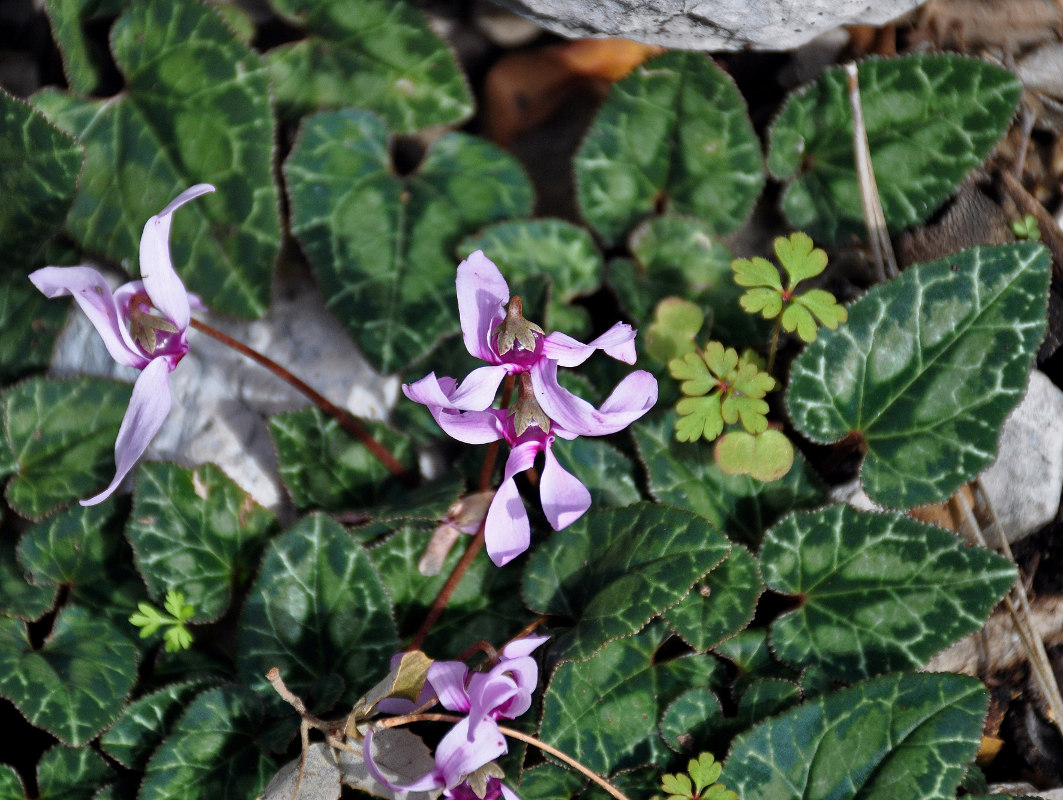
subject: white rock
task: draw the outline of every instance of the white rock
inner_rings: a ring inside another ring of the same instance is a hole
[[[144,459],[174,461],[188,467],[212,462],[263,506],[275,510],[285,502],[285,492],[277,470],[276,457],[267,426],[268,415],[309,406],[305,397],[262,367],[205,334],[189,330],[190,351],[169,378],[174,407]],[[272,358],[336,404],[363,418],[382,419],[394,405],[398,392],[398,378],[377,376],[354,346],[342,325],[324,308],[320,296],[308,287],[286,298],[275,299],[266,318],[248,323],[200,313],[203,320]],[[114,363],[84,314],[72,306],[71,318],[56,344],[51,373],[61,376],[89,375],[134,381],[138,372]]]
[[[923,4],[921,0],[731,0],[495,0],[500,4],[533,19],[545,28],[567,37],[622,37],[672,48],[695,50],[785,50],[798,47],[826,31],[844,25],[861,24],[880,25]]]

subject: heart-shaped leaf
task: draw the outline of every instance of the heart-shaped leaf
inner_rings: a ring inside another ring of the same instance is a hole
[[[915,54],[897,58],[866,60],[858,65],[860,93],[876,184],[888,227],[893,231],[925,221],[960,184],[964,177],[987,157],[1012,120],[1023,87],[1009,71],[982,60],[950,54]],[[866,235],[853,152],[852,117],[844,68],[838,67],[826,71],[815,83],[791,95],[771,127],[768,167],[778,179],[792,179],[780,203],[792,226],[808,232],[813,238],[836,241],[849,234]]]
[[[761,570],[766,584],[776,592],[801,597],[801,607],[779,618],[772,626],[771,643],[778,657],[796,666],[820,665],[838,679],[849,680],[897,669],[922,667],[930,657],[961,637],[978,629],[1015,579],[1015,566],[1005,558],[982,548],[970,547],[953,533],[913,520],[902,514],[860,512],[846,505],[833,505],[818,511],[791,514],[766,533],[761,552]]]
[[[275,521],[274,515],[258,505],[215,466],[208,464],[189,470],[171,464],[145,463],[137,469],[133,510],[126,528],[126,535],[133,548],[137,566],[153,599],[160,604],[169,590],[179,591],[195,608],[194,622],[215,621],[228,609],[234,587],[245,578],[248,565],[256,562]]]
[[[0,542],[0,615],[27,621],[37,620],[52,609],[56,598],[58,587],[53,584],[46,583],[42,585],[31,584],[17,560],[14,546],[7,542]]]
[[[62,303],[52,303],[29,282],[22,273],[0,276],[0,381],[10,382],[32,371],[38,371],[48,366],[56,336],[66,320],[67,310]]]
[[[128,768],[142,769],[153,751],[169,734],[175,723],[196,696],[205,689],[202,682],[185,682],[170,685],[140,697],[124,709],[113,726],[100,739],[100,746],[106,754]]]
[[[60,380],[32,378],[0,394],[7,440],[17,464],[17,473],[8,483],[6,497],[13,508],[27,518],[39,519],[61,505],[96,492],[109,481],[114,471],[114,443],[130,397],[131,387],[127,384],[98,379]]]
[[[139,795],[140,800],[215,800],[222,797],[253,797],[263,788],[276,765],[257,747],[256,736],[260,733],[263,714],[261,700],[252,692],[240,686],[224,686],[203,693],[193,701],[149,761]]]
[[[875,287],[849,308],[850,321],[836,331],[824,331],[793,363],[785,403],[796,428],[815,442],[828,443],[856,433],[867,452],[860,475],[868,495],[878,504],[896,508],[907,508],[944,500],[993,461],[1003,420],[1025,393],[1029,368],[1045,330],[1050,261],[1047,251],[1035,242],[973,248],[940,260],[908,267],[898,278]]]
[[[725,434],[715,443],[714,452],[716,461],[722,471],[728,474],[736,474],[747,475],[759,481],[770,482],[783,478],[792,468],[795,452],[792,444],[785,434],[776,429],[767,429],[755,435],[742,431],[732,431]]]
[[[0,90],[0,194],[5,200],[0,206],[0,246],[4,250],[6,267],[28,266],[45,240],[58,231],[73,201],[77,185],[77,177],[84,155],[83,149],[74,138],[60,131],[47,121],[43,115],[23,102]]]
[[[892,800],[899,798],[941,800],[953,797],[966,765],[974,757],[982,732],[982,722],[987,706],[987,693],[978,680],[955,674],[898,674],[886,676],[816,699],[766,721],[735,739],[724,769],[722,780],[744,800]]]
[[[283,166],[292,208],[292,228],[317,274],[327,303],[350,331],[378,371],[391,372],[426,354],[440,336],[457,330],[454,249],[461,237],[490,222],[530,213],[532,190],[520,166],[511,156],[484,141],[458,132],[437,138],[414,173],[401,177],[390,162],[388,130],[380,120],[366,111],[348,110],[314,115],[303,120],[297,143]]]
[[[564,615],[576,619],[574,627],[557,638],[554,647],[560,659],[587,659],[607,641],[639,632],[650,619],[681,601],[695,581],[707,574],[726,556],[731,544],[711,524],[691,513],[642,502],[622,509],[591,510],[571,526],[557,532],[531,554],[524,571],[522,595],[526,604],[536,613]]]
[[[25,569],[29,580],[37,585],[60,584],[71,586],[82,586],[106,579],[111,561],[117,557],[121,538],[113,528],[105,531],[105,525],[115,514],[115,505],[111,501],[88,507],[75,505],[32,527],[24,533],[18,544],[18,559]]]
[[[0,694],[13,702],[32,724],[45,729],[67,744],[81,745],[93,738],[116,719],[136,679],[137,655],[135,646],[108,621],[94,617],[83,608],[67,605],[57,615],[51,632],[41,647],[34,650],[29,640],[24,622],[0,617]]]
[[[763,164],[759,142],[749,119],[746,104],[731,78],[702,53],[671,52],[646,62],[613,86],[574,159],[581,211],[593,228],[609,243],[616,242],[664,203],[670,211],[705,219],[714,232],[730,233],[747,218],[764,182]]]
[[[75,748],[56,745],[42,755],[37,765],[38,800],[93,800],[102,786],[116,778],[115,773],[99,754],[87,747]],[[11,796],[0,794],[6,798]]]
[[[105,255],[133,270],[144,223],[181,191],[196,183],[209,182],[217,187],[216,195],[198,200],[174,216],[171,244],[175,266],[190,290],[199,293],[211,308],[245,316],[260,315],[268,304],[271,271],[280,247],[278,193],[272,178],[274,127],[270,106],[268,73],[260,57],[238,40],[226,24],[207,4],[186,0],[147,0],[135,3],[114,23],[110,39],[114,57],[127,82],[123,94],[104,100],[89,100],[48,88],[34,96],[34,102],[53,122],[83,143],[87,159],[65,228],[83,249]]]
[[[244,608],[237,637],[237,665],[243,680],[273,698],[274,692],[262,677],[275,666],[290,689],[323,713],[338,700],[352,705],[371,684],[373,678],[385,674],[390,656],[399,648],[390,597],[367,554],[339,524],[324,516],[314,515],[300,521],[270,544]]]
[[[403,0],[270,0],[272,6],[295,24],[305,28],[310,36],[303,40],[279,46],[266,54],[273,80],[273,89],[282,114],[291,119],[314,110],[355,105],[376,112],[395,130],[404,132],[459,123],[471,115],[474,107],[466,81],[449,46],[435,34],[417,7]]]
[[[825,494],[824,488],[800,453],[795,454],[795,465],[780,481],[764,483],[743,475],[727,475],[716,465],[711,444],[703,442],[681,443],[676,441],[673,434],[675,415],[670,413],[656,418],[644,419],[633,426],[634,437],[648,476],[650,492],[660,502],[687,509],[701,515],[730,537],[757,546],[764,530],[787,511],[815,506],[823,502]]]

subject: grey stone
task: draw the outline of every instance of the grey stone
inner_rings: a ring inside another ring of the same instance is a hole
[[[843,25],[861,24],[880,25],[921,5],[923,0],[727,0],[535,0],[497,0],[499,4],[529,17],[547,29],[566,37],[622,37],[672,48],[695,50],[786,50],[796,48],[827,31]]]

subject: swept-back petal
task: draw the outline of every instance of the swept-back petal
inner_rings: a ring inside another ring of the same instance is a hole
[[[499,781],[498,787],[504,800],[522,800],[519,796],[503,782]]]
[[[504,646],[501,652],[503,658],[508,659],[514,659],[529,655],[536,649],[550,639],[549,635],[532,635],[517,639]]]
[[[555,331],[545,337],[543,344],[543,356],[556,360],[562,367],[575,367],[586,361],[595,350],[601,349],[609,356],[629,364],[635,364],[636,354],[634,340],[637,332],[629,325],[618,321],[607,331],[588,344],[584,344],[565,334]]]
[[[505,740],[496,723],[490,720],[482,720],[473,732],[469,730],[470,721],[468,716],[454,725],[440,741],[435,750],[436,769],[442,773],[445,787],[449,789],[462,782],[466,776],[505,753],[508,749]]]
[[[421,791],[430,791],[444,787],[444,781],[442,773],[438,766],[409,785],[399,785],[394,783],[386,776],[382,772],[376,763],[374,750],[380,747],[374,747],[374,739],[376,734],[371,727],[365,732],[362,754],[364,763],[370,775],[382,785],[396,792]]]
[[[468,669],[463,663],[454,661],[434,661],[428,669],[427,679],[431,685],[440,703],[449,710],[467,713],[470,708],[470,701],[465,684],[468,673]]]
[[[470,354],[492,364],[499,364],[499,359],[490,341],[493,330],[505,317],[505,306],[509,300],[509,287],[496,265],[480,251],[475,251],[457,267],[456,290],[462,331],[465,344]]]
[[[411,384],[402,384],[402,390],[407,398],[430,407],[436,407],[451,410],[469,410],[480,411],[488,408],[494,401],[499,385],[507,373],[506,366],[497,365],[478,368],[469,373],[459,386],[449,377],[437,378],[434,372]]]
[[[173,267],[169,247],[169,237],[173,212],[188,201],[215,190],[211,184],[197,184],[182,192],[158,214],[149,218],[144,227],[140,243],[140,267],[146,290],[154,306],[182,331],[188,327],[190,316],[188,293]]]
[[[485,538],[486,548],[491,559],[496,566],[503,566],[528,548],[530,541],[530,526],[526,511],[512,476],[533,466],[535,456],[543,446],[540,441],[528,441],[513,447],[507,460],[503,481],[496,493],[489,508],[485,522]]]
[[[429,406],[430,412],[443,431],[456,440],[469,444],[486,444],[503,438],[503,429],[500,417],[505,413],[491,409],[480,411],[450,411]]]
[[[81,505],[86,506],[98,504],[110,496],[143,454],[150,442],[158,432],[170,411],[172,400],[168,382],[170,370],[165,359],[159,358],[151,361],[143,370],[135,383],[128,408],[121,424],[115,446],[116,474],[106,489],[94,497],[81,501]]]
[[[631,373],[621,381],[599,409],[595,409],[591,404],[560,387],[557,381],[557,362],[552,359],[542,359],[532,367],[533,385],[536,398],[544,412],[566,431],[580,435],[607,435],[623,429],[646,413],[656,403],[658,390],[656,379],[648,372],[640,370]]]
[[[552,527],[556,530],[561,530],[576,521],[587,511],[591,504],[591,496],[588,490],[578,479],[562,468],[548,445],[545,451],[545,464],[540,481],[540,493],[543,510]]]
[[[142,369],[150,360],[135,347],[125,326],[121,310],[107,283],[99,272],[86,266],[62,267],[49,266],[37,270],[29,275],[30,280],[48,299],[68,295],[72,296],[101,336],[112,358],[119,364]]]

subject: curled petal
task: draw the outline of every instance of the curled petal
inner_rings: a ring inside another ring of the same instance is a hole
[[[430,412],[443,431],[456,440],[469,444],[486,444],[503,438],[503,428],[499,417],[505,413],[490,409],[483,411],[451,411],[430,407]]]
[[[495,327],[505,318],[504,306],[509,302],[509,287],[496,265],[485,256],[482,251],[475,251],[457,267],[456,290],[462,331],[465,344],[471,355],[492,364],[499,364],[499,359],[490,340]]]
[[[441,773],[446,789],[451,788],[462,782],[466,776],[505,753],[508,749],[503,736],[494,722],[487,719],[481,720],[474,733],[470,728],[470,719],[466,717],[454,725],[437,745],[435,753],[436,769]]]
[[[543,510],[552,527],[556,530],[561,530],[576,521],[587,511],[591,504],[591,495],[585,486],[575,477],[562,468],[553,454],[551,448],[547,447],[545,453],[545,464],[540,482],[540,492]]]
[[[528,548],[530,541],[530,526],[525,508],[518,492],[513,476],[533,466],[535,456],[544,445],[538,441],[527,441],[512,448],[506,464],[504,479],[490,505],[485,522],[485,542],[488,553],[495,566],[503,566]]]
[[[468,410],[481,411],[488,408],[494,401],[499,385],[507,373],[507,368],[503,366],[488,366],[474,369],[458,386],[452,377],[437,378],[434,372],[412,384],[403,384],[402,389],[407,398],[430,407],[436,407],[449,410]]]
[[[101,336],[110,355],[119,364],[141,369],[150,361],[134,344],[125,326],[122,311],[103,276],[94,269],[82,266],[68,267],[55,267],[49,266],[35,271],[29,275],[30,280],[46,297],[51,298],[68,295],[72,296]]]
[[[551,637],[547,635],[534,636],[533,635],[520,638],[513,641],[503,647],[501,654],[504,659],[515,659],[523,656],[527,656],[544,643]],[[537,683],[537,674],[535,680]]]
[[[601,349],[609,356],[629,364],[635,364],[636,352],[634,342],[636,331],[626,323],[618,322],[607,331],[588,344],[584,344],[565,334],[558,332],[554,332],[545,337],[543,344],[543,356],[556,360],[562,367],[575,367],[586,361],[595,350]]]
[[[140,243],[140,266],[145,288],[154,306],[183,332],[188,327],[190,316],[190,307],[187,291],[173,267],[169,247],[169,235],[174,211],[192,199],[215,190],[211,184],[197,184],[182,192],[159,213],[148,220],[144,227]]]
[[[588,436],[605,435],[617,432],[642,416],[656,403],[658,390],[656,380],[650,373],[641,370],[631,373],[621,381],[599,409],[595,409],[591,404],[560,387],[557,381],[557,362],[551,359],[542,359],[532,367],[533,385],[536,398],[544,412],[567,432]]]
[[[442,773],[437,767],[409,785],[397,785],[385,776],[376,764],[374,756],[374,744],[375,732],[371,727],[364,736],[362,754],[364,763],[371,777],[380,784],[395,792],[426,791],[442,788],[444,784]]]
[[[450,710],[466,713],[470,710],[470,699],[465,685],[468,674],[468,669],[462,662],[448,661],[434,661],[428,669],[427,678],[435,692],[441,705]]]
[[[81,501],[81,505],[88,506],[98,504],[110,496],[143,454],[149,444],[162,426],[170,410],[172,402],[168,381],[169,377],[169,368],[165,359],[159,358],[151,361],[143,370],[135,383],[129,405],[120,427],[115,446],[116,474],[107,488],[99,494],[89,499]]]

